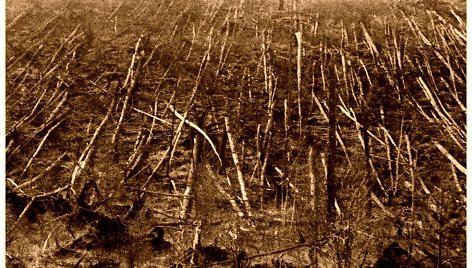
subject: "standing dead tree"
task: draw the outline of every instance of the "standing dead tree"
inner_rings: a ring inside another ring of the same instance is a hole
[[[330,54],[326,54],[327,58],[325,60],[323,64],[324,65],[322,69],[326,69],[327,73],[328,81],[328,104],[329,130],[328,134],[329,144],[328,154],[327,177],[327,218],[329,222],[334,222],[336,219],[336,210],[335,206],[336,198],[336,187],[337,181],[335,172],[336,154],[336,110],[337,98],[336,89],[337,85],[336,81],[336,70],[333,62],[329,62],[328,56],[332,56]]]

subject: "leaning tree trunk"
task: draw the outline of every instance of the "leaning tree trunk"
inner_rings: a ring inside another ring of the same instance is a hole
[[[228,140],[230,147],[232,156],[236,169],[238,182],[240,186],[240,188],[243,204],[245,208],[247,216],[251,216],[251,208],[247,196],[245,184],[243,176],[239,159],[237,152],[234,137],[233,139],[230,126],[229,117],[227,116],[223,119],[225,120],[225,124]]]

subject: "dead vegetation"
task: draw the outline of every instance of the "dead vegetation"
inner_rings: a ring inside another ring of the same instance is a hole
[[[6,46],[6,177],[7,265],[13,267],[179,267],[196,266],[259,267],[385,267],[405,265],[411,267],[457,267],[465,265],[466,47],[465,2],[389,2],[382,6],[358,2],[295,1],[281,10],[277,1],[146,1],[7,1]]]

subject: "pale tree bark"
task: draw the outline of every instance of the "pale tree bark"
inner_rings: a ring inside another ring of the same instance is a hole
[[[302,120],[303,122],[302,113],[301,92],[301,86],[302,82],[301,78],[302,62],[302,33],[300,29],[299,31],[295,33],[297,41],[297,98],[298,106],[299,126],[299,131],[300,137],[302,134]]]
[[[192,253],[190,258],[190,262],[192,265],[196,265],[196,257],[197,251],[200,246],[200,240],[201,226],[201,222],[198,222],[196,228],[195,226],[195,231],[194,238],[192,244]]]
[[[317,183],[315,173],[316,173],[315,168],[315,156],[316,152],[315,143],[312,131],[310,131],[309,143],[308,164],[309,173],[310,181],[310,206],[313,216],[313,221],[315,225],[313,229],[315,238],[315,241],[319,239],[319,220],[318,212],[316,204],[317,192],[318,194],[317,187]],[[316,244],[310,247],[309,253],[310,259],[314,267],[318,267],[318,247]]]
[[[188,176],[186,184],[186,189],[184,193],[182,205],[180,213],[180,219],[185,220],[188,218],[191,212],[191,208],[193,199],[195,184],[195,174],[197,163],[196,164],[195,153],[196,155],[195,150],[197,146],[194,145],[194,151]],[[194,142],[195,144],[197,143],[195,138]]]
[[[251,216],[251,209],[247,196],[244,180],[236,147],[234,139],[232,135],[230,126],[229,117],[225,116],[225,124],[228,140],[230,147],[232,156],[236,169],[238,182],[240,186],[241,195],[244,207],[248,216]]]
[[[144,47],[143,43],[146,43],[145,36],[141,36],[138,40],[135,46],[135,52],[134,52],[130,66],[128,70],[128,74],[125,82],[124,83],[123,87],[127,86],[127,92],[125,98],[123,102],[123,107],[117,124],[115,129],[113,133],[111,142],[113,146],[115,146],[125,115],[128,110],[128,107],[135,90],[137,87],[139,77],[141,72],[142,64],[142,59],[144,55]]]
[[[329,121],[329,134],[328,132],[329,140],[328,162],[327,169],[327,216],[328,222],[335,222],[336,218],[336,188],[337,180],[335,172],[336,152],[336,105],[337,101],[336,90],[336,79],[335,70],[334,66],[324,66],[327,67],[328,77],[328,99],[329,115],[328,113]]]
[[[209,163],[206,163],[205,166],[207,171],[210,176],[210,177],[217,178],[218,178],[218,180],[217,184],[216,182],[216,187],[221,194],[229,201],[234,210],[238,215],[240,217],[244,217],[244,214],[239,207],[236,201],[231,195],[231,194],[227,192],[219,182],[224,180],[219,178],[218,177],[217,174],[214,173]]]
[[[195,134],[195,136],[193,139],[194,146],[193,147],[191,166],[187,180],[187,184],[182,204],[182,208],[180,214],[180,219],[186,220],[190,214],[194,197],[195,187],[197,180],[198,176],[196,176],[196,171],[198,167],[202,161],[203,142],[204,142],[203,136],[199,134]],[[205,115],[203,115],[198,123],[200,128],[203,128]]]
[[[315,150],[313,142],[311,142],[309,150],[308,163],[309,168],[310,186],[310,205],[312,210],[315,211],[316,190],[316,181],[314,163],[314,158]]]

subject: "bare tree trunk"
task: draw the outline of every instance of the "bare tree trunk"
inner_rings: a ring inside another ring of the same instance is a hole
[[[221,194],[225,197],[226,197],[235,211],[238,215],[240,217],[244,217],[244,214],[239,207],[232,195],[225,190],[219,182],[218,181],[216,184],[216,187]],[[208,173],[212,178],[218,178],[218,179],[219,181],[223,181],[223,179],[219,178],[218,177],[217,174],[214,173],[209,163],[206,163],[205,166]]]
[[[316,204],[317,192],[315,170],[315,144],[312,130],[310,130],[309,143],[309,148],[308,163],[310,182],[310,205],[313,216],[312,220],[314,221],[314,230],[315,240],[318,240],[319,226],[318,213]],[[314,266],[314,267],[318,267],[318,247],[319,246],[315,245],[310,248],[309,252],[310,256],[310,260]]]
[[[289,109],[289,105],[287,99],[285,99],[284,102],[284,126],[285,134],[284,141],[285,151],[287,159],[287,169],[291,160],[290,140],[289,133],[290,126]],[[287,173],[288,173],[286,169],[285,171]]]
[[[221,141],[219,145],[218,152],[220,156],[222,161],[222,165],[218,168],[218,172],[219,174],[223,174],[225,172],[226,168],[225,153],[226,155],[226,148],[228,140],[226,129],[223,127],[221,131],[222,131],[221,136]]]
[[[200,237],[201,227],[201,223],[197,223],[199,224],[195,227],[194,241],[193,239],[192,246],[192,253],[190,258],[190,262],[192,265],[196,265],[197,263],[197,256],[196,258],[197,251],[200,246]]]
[[[195,173],[197,164],[196,161],[195,157],[198,153],[197,151],[196,153],[197,147],[197,140],[195,137],[194,141],[194,145],[193,154],[191,162],[191,166],[189,172],[189,173],[186,184],[186,189],[184,193],[181,211],[180,212],[180,217],[182,220],[186,220],[190,214],[191,210],[194,192],[195,184]]]
[[[144,53],[144,47],[143,43],[145,42],[145,37],[141,36],[138,40],[135,46],[135,51],[128,71],[128,75],[126,80],[123,86],[127,86],[127,92],[123,103],[123,107],[116,127],[113,133],[111,142],[115,147],[115,142],[117,141],[120,129],[122,124],[130,102],[135,90],[137,87],[138,80],[141,72],[142,64],[143,64],[142,60]],[[130,80],[129,85],[128,84],[127,80]]]
[[[314,164],[314,154],[315,154],[314,150],[315,150],[313,142],[310,142],[309,154],[308,159],[309,170],[310,184],[310,204],[311,208],[314,212],[315,209],[316,191],[316,182]]]
[[[245,207],[247,215],[251,217],[251,210],[246,191],[245,186],[245,184],[238,156],[234,140],[232,136],[230,126],[229,117],[225,116],[225,125],[229,143],[233,159],[236,169],[237,173],[237,177],[240,187],[241,194],[243,203]]]
[[[184,194],[180,216],[181,219],[186,220],[190,214],[194,196],[194,191],[196,183],[197,178],[195,174],[197,168],[202,161],[202,155],[203,143],[204,141],[203,136],[198,133],[196,133],[193,139],[194,144],[193,149],[193,153],[192,157],[191,166],[187,180],[187,185]],[[205,112],[201,117],[198,122],[200,128],[203,128],[205,117]]]
[[[391,205],[393,201],[394,195],[394,168],[393,164],[395,161],[394,156],[395,158],[395,154],[393,153],[391,148],[392,146],[388,137],[388,132],[386,123],[385,118],[384,110],[382,106],[380,108],[382,124],[384,128],[385,133],[384,134],[384,139],[386,151],[386,155],[388,162],[388,167],[387,165],[388,170],[388,174],[390,179],[390,181],[388,189],[388,201],[389,205]]]
[[[264,132],[264,136],[260,147],[261,155],[263,155],[261,170],[260,175],[260,184],[263,185],[265,184],[265,177],[269,159],[272,134],[272,130],[274,119],[275,96],[275,87],[269,99],[268,107],[269,107],[267,123]]]
[[[416,219],[415,214],[416,213],[415,208],[415,197],[416,193],[415,186],[415,175],[416,159],[414,162],[413,158],[412,151],[409,138],[408,135],[405,135],[405,139],[407,148],[409,165],[409,168],[411,180],[411,190],[412,194],[411,199],[411,210],[410,221],[414,224],[412,224],[409,236],[408,265],[408,267],[411,267],[413,251],[414,249],[415,229],[415,223]]]
[[[361,113],[361,133],[362,141],[364,145],[365,164],[366,166],[365,167],[367,171],[366,177],[368,178],[367,181],[367,189],[366,196],[368,204],[367,205],[367,215],[370,216],[372,212],[373,202],[372,204],[372,199],[370,197],[373,190],[374,184],[372,180],[370,179],[372,171],[370,164],[371,159],[370,152],[370,141],[368,131],[368,120],[365,119],[365,113],[364,108],[360,108],[362,109]]]
[[[302,115],[301,91],[301,87],[302,81],[301,77],[302,61],[301,56],[302,58],[302,37],[301,26],[299,30],[295,33],[297,41],[297,99],[298,105],[299,127],[299,135],[302,136],[302,128],[303,128],[302,124],[303,120]],[[298,10],[297,12],[297,18],[298,16]]]
[[[333,65],[329,66],[325,66],[328,72],[328,89],[329,123],[329,148],[328,155],[327,178],[327,218],[328,222],[334,222],[336,219],[336,210],[335,206],[336,198],[336,187],[337,181],[335,173],[336,149],[336,105],[337,101],[336,92],[336,80],[335,69]]]

